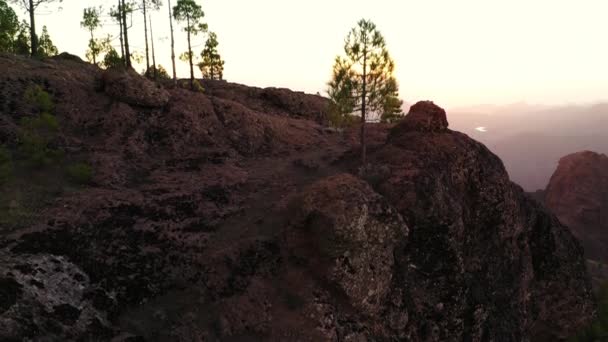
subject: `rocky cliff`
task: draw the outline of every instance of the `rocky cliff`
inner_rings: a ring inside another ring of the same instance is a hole
[[[95,174],[87,187],[61,193],[46,204],[36,222],[0,234],[0,339],[155,341],[352,341],[385,340],[437,341],[509,341],[554,340],[566,337],[592,319],[594,306],[580,245],[563,225],[510,182],[501,161],[480,143],[449,129],[445,111],[430,102],[417,103],[398,126],[369,125],[369,166],[359,169],[356,130],[339,133],[321,126],[313,114],[324,109],[318,97],[281,90],[237,90],[214,83],[206,94],[160,87],[134,74],[102,71],[78,61],[60,59],[36,61],[0,55],[0,69],[5,70],[0,81],[0,142],[13,150],[20,144],[18,130],[20,118],[34,114],[22,95],[30,84],[38,84],[53,96],[61,131],[54,144],[71,156],[88,160]]]
[[[606,155],[588,151],[584,151],[566,156],[560,159],[558,167],[553,175],[545,192],[544,199],[547,207],[558,216],[561,222],[568,226],[581,241],[584,247],[586,256],[590,261],[590,268],[597,281],[608,279],[608,159]]]

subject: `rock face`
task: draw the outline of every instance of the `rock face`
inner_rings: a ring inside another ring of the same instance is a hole
[[[581,241],[584,247],[586,257],[604,265],[608,264],[608,156],[588,151],[584,151],[566,156],[560,159],[558,167],[551,179],[545,193],[545,205],[557,215],[561,222],[568,226]],[[601,271],[601,266],[594,275],[607,279],[608,270]]]
[[[444,110],[428,102],[416,104],[402,125],[370,125],[369,171],[364,179],[353,176],[358,168],[354,133],[339,134],[325,129],[297,105],[316,101],[307,95],[280,90],[259,90],[216,83],[206,95],[179,89],[160,89],[169,97],[165,105],[145,105],[95,86],[101,72],[86,64],[60,60],[40,61],[0,56],[0,68],[7,71],[0,83],[0,94],[16,94],[0,99],[2,123],[9,148],[15,147],[9,135],[27,108],[20,95],[29,83],[39,84],[54,96],[61,129],[58,147],[88,159],[95,172],[92,185],[54,199],[36,222],[16,231],[0,233],[0,339],[192,341],[358,341],[381,340],[437,341],[500,341],[559,340],[590,321],[594,308],[581,247],[565,227],[510,182],[501,161],[482,145],[448,128]],[[129,89],[143,82],[132,75],[117,79]]]

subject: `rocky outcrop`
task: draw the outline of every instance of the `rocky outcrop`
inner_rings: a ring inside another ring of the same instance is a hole
[[[341,341],[390,340],[432,341],[553,340],[563,338],[590,320],[594,310],[580,246],[565,227],[510,182],[500,160],[480,144],[459,133],[448,130],[445,111],[429,102],[416,104],[401,125],[370,125],[369,171],[364,179],[353,176],[358,168],[357,147],[353,131],[342,135],[324,128],[298,109],[299,94],[291,93],[295,102],[278,100],[284,90],[261,96],[259,89],[222,90],[220,82],[205,94],[178,89],[162,89],[169,97],[165,105],[146,105],[94,87],[100,71],[85,64],[62,60],[33,61],[17,58],[14,63],[28,67],[8,68],[0,93],[17,93],[13,100],[0,99],[4,126],[10,128],[28,108],[19,95],[32,82],[52,93],[61,127],[57,147],[90,161],[95,172],[92,184],[50,200],[35,223],[0,235],[0,327],[5,339],[192,341],[197,340]],[[143,82],[133,74],[116,79],[129,85]]]
[[[566,156],[560,159],[559,164],[546,190],[544,199],[547,207],[558,216],[561,222],[568,226],[581,241],[584,247],[587,258],[604,265],[608,264],[608,156],[593,152],[585,151]],[[591,268],[598,281],[608,279],[606,271],[596,265]]]
[[[411,106],[409,112],[390,133],[393,135],[400,135],[409,131],[430,132],[445,132],[448,128],[448,123],[445,110],[444,110],[430,101],[422,101]]]
[[[206,93],[212,96],[236,102],[246,106],[254,110],[271,114],[307,119],[322,123],[326,122],[326,118],[329,107],[329,100],[319,95],[306,94],[302,92],[296,92],[283,88],[261,88],[251,87],[225,81],[207,80],[202,81]]]
[[[155,83],[139,75],[132,70],[125,71],[118,69],[111,69],[104,72],[102,76],[103,90],[110,96],[133,106],[149,107],[153,108],[162,107],[168,103],[169,99],[169,95],[166,90]]]

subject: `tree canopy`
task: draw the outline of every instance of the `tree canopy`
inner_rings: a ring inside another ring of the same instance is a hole
[[[217,36],[215,32],[210,32],[204,48],[201,54],[201,61],[198,65],[204,78],[206,79],[219,80],[223,79],[224,60],[222,60],[217,48],[219,44],[217,40]]]
[[[58,50],[52,41],[49,34],[46,26],[43,26],[42,34],[41,35],[39,41],[38,55],[42,57],[49,57],[58,55]]]
[[[202,20],[204,13],[201,6],[197,4],[195,0],[178,0],[176,6],[173,7],[173,16],[175,20],[181,23],[185,23],[184,30],[187,34],[188,48],[187,55],[189,60],[190,70],[190,85],[191,89],[194,89],[194,76],[193,57],[191,40],[191,36],[207,31],[207,24],[203,23]]]
[[[14,52],[14,45],[16,36],[20,29],[20,24],[18,18],[16,14],[13,10],[4,0],[0,0],[0,52]]]
[[[361,147],[361,157],[364,165],[366,161],[365,124],[369,118],[391,120],[401,112],[401,102],[398,97],[398,85],[394,75],[395,64],[387,50],[385,40],[375,24],[368,20],[361,19],[345,38],[344,56],[337,56],[333,67],[332,78],[328,84],[328,93],[336,109],[343,115],[349,115],[355,113],[359,113],[361,117],[361,131],[360,135]]]
[[[83,10],[83,18],[80,24],[83,28],[87,29],[90,33],[90,38],[88,46],[89,49],[86,54],[87,59],[97,65],[97,57],[101,52],[101,44],[94,36],[94,31],[101,26],[100,16],[101,12],[101,8],[90,7]]]
[[[30,48],[32,56],[36,56],[40,50],[38,46],[38,37],[36,33],[35,22],[35,12],[38,7],[45,4],[60,3],[64,0],[10,0],[11,2],[16,4],[20,6],[29,13],[30,18],[30,22],[29,26],[30,30]]]

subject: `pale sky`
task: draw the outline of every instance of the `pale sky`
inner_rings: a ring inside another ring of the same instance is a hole
[[[344,38],[359,19],[366,18],[374,21],[387,40],[387,46],[397,65],[396,75],[400,85],[400,97],[408,102],[428,99],[446,107],[463,106],[482,103],[504,104],[522,101],[543,104],[589,103],[608,100],[608,0],[306,0],[197,0],[206,13],[205,20],[218,36],[220,53],[226,62],[224,76],[228,81],[264,87],[269,86],[285,87],[312,93],[325,91],[335,56],[342,52]],[[107,14],[117,0],[64,0],[61,12],[56,4],[40,11],[37,17],[37,28],[47,25],[52,38],[59,49],[84,57],[89,34],[79,25],[84,7],[104,5]],[[153,15],[157,62],[171,71],[167,0],[163,0],[163,7]],[[138,12],[133,16],[134,27],[128,32],[133,51],[144,52],[143,16]],[[175,22],[176,55],[187,49],[185,34]],[[107,18],[107,24],[98,34],[105,32],[118,36],[118,27]],[[195,55],[202,50],[205,38],[202,34],[193,41]],[[188,77],[188,65],[178,60],[178,75]],[[22,10],[16,9],[18,13],[25,18]]]

